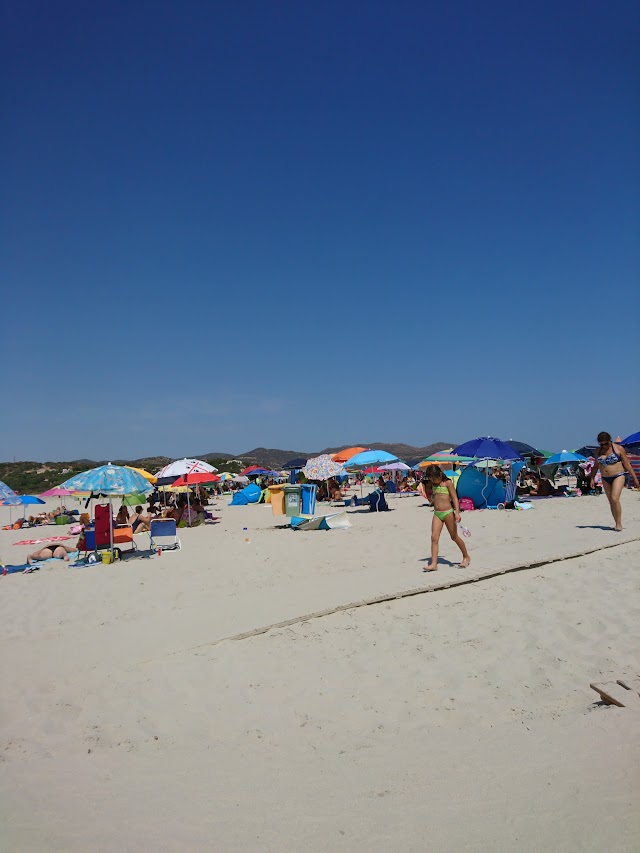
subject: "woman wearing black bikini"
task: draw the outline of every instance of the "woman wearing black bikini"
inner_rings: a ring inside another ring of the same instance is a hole
[[[595,466],[591,474],[591,487],[593,487],[593,480],[599,468],[602,478],[604,491],[608,499],[615,524],[615,531],[622,531],[620,495],[625,484],[625,473],[629,473],[636,487],[639,487],[638,479],[630,463],[623,447],[613,443],[611,435],[606,432],[600,432],[597,437],[599,448]]]

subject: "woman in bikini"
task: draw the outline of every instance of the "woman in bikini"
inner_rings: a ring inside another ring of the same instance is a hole
[[[452,540],[459,548],[463,557],[459,567],[466,568],[470,563],[470,558],[464,542],[457,532],[457,525],[460,521],[459,505],[457,494],[452,482],[444,473],[437,464],[428,469],[427,476],[432,486],[433,503],[434,511],[431,533],[431,560],[422,571],[436,571],[438,560],[438,544],[443,527],[446,527]]]
[[[626,452],[622,446],[614,443],[610,434],[603,431],[598,434],[597,439],[599,447],[596,463],[591,473],[591,488],[593,488],[593,481],[598,470],[601,472],[603,487],[609,502],[611,511],[614,519],[616,532],[622,530],[622,519],[620,498],[625,482],[625,473],[629,473],[636,487],[639,487],[638,479],[628,459]]]

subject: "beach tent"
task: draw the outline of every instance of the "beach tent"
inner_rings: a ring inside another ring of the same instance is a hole
[[[229,505],[231,506],[246,505],[260,502],[261,490],[256,484],[250,484],[240,491],[235,493],[232,500]]]
[[[496,506],[505,502],[506,495],[504,482],[500,479],[489,477],[475,466],[468,466],[459,476],[456,489],[459,498],[468,498],[472,500],[476,509]]]

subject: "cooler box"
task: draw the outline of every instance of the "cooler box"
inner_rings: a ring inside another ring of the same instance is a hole
[[[285,515],[285,502],[284,485],[270,485],[269,490],[271,498],[270,501],[273,515]]]
[[[301,497],[302,487],[299,485],[285,485],[283,490],[284,492],[285,515],[289,517],[299,516],[301,513]]]
[[[301,487],[301,512],[305,517],[306,515],[313,516],[315,512],[317,487],[315,484],[303,484]]]

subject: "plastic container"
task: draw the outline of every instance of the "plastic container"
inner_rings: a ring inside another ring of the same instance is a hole
[[[270,501],[273,515],[280,516],[285,515],[285,486],[280,484],[276,485],[270,485],[269,490],[271,498]]]
[[[287,517],[299,516],[301,513],[301,498],[302,486],[298,485],[285,485],[283,490],[284,494],[285,513]]]
[[[313,516],[315,512],[317,487],[315,484],[303,484],[301,487],[301,511],[302,515],[306,515]]]
[[[102,563],[105,564],[111,564],[112,561],[112,557],[111,552],[107,551],[109,552],[102,552],[101,557]]]

